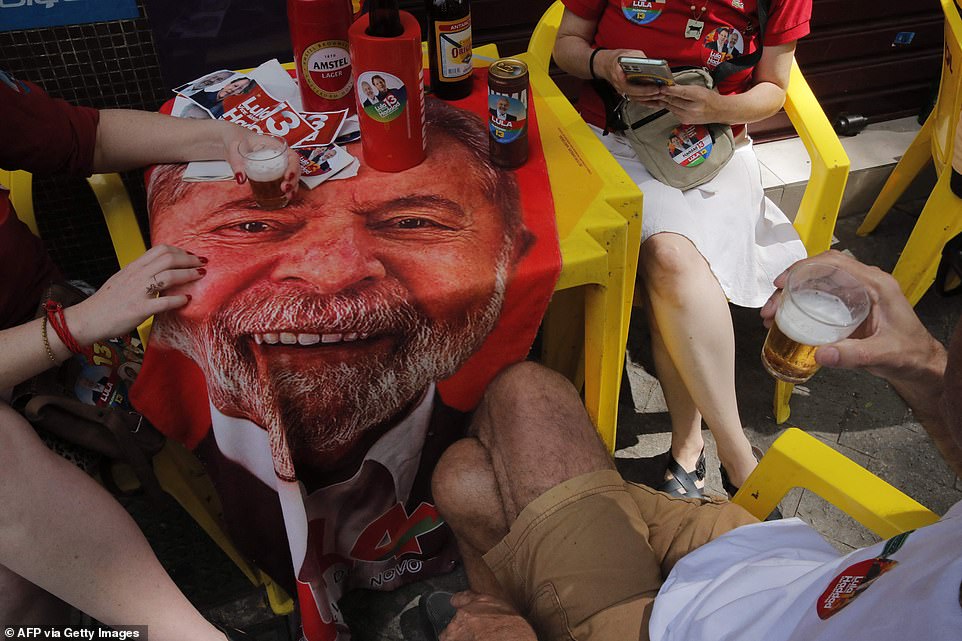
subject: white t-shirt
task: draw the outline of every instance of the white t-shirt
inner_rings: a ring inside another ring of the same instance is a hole
[[[690,553],[677,563],[662,587],[656,599],[649,629],[652,641],[730,640],[735,641],[850,641],[862,639],[876,641],[917,639],[962,640],[962,501],[936,523],[842,557],[811,528],[796,518],[741,527]]]

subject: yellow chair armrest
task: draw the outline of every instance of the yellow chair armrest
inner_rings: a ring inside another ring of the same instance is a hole
[[[820,441],[796,428],[789,428],[774,443],[732,500],[760,519],[764,518],[792,488],[798,487],[811,491],[835,506],[881,537],[888,538],[905,531],[931,524],[938,520],[938,516],[911,498]]]
[[[146,248],[139,225],[127,192],[118,174],[96,174],[87,179],[100,205],[121,269],[146,252]]]
[[[0,170],[0,184],[6,187],[10,192],[10,198],[17,216],[31,231],[36,236],[40,236],[35,214],[32,195],[32,174],[25,171],[14,171]]]
[[[839,207],[847,180],[850,162],[837,136],[795,61],[793,61],[790,80],[784,108],[811,158],[811,176],[795,219],[794,225],[810,255],[827,250],[830,246]]]
[[[124,267],[145,253],[146,248],[138,222],[127,192],[118,174],[96,174],[87,179],[101,208],[120,267]],[[138,327],[138,334],[146,347],[152,322],[152,316]]]

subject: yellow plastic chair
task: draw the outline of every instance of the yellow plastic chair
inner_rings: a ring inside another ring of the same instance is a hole
[[[962,23],[956,3],[952,0],[941,0],[945,21],[944,33],[945,45],[939,93],[935,107],[887,180],[875,202],[856,232],[863,237],[874,230],[921,170],[932,160],[938,178],[892,273],[908,300],[914,306],[934,281],[942,249],[947,241],[962,230],[962,201],[950,190],[951,162],[956,142],[962,95]]]
[[[248,562],[227,536],[222,524],[222,509],[214,487],[199,461],[178,443],[168,439],[163,448],[153,459],[154,472],[162,489],[173,497],[205,531],[253,584],[264,587],[272,610],[279,615],[291,614],[294,606],[292,598],[266,574]],[[118,174],[97,174],[87,179],[100,205],[121,267],[125,266],[145,252],[145,246],[135,214],[124,186]],[[0,171],[0,183],[11,190],[11,200],[18,217],[39,237],[32,197],[32,175],[24,171]],[[122,490],[136,489],[138,483],[131,469],[119,464],[114,471],[114,477]],[[146,347],[150,320],[137,329]]]
[[[583,383],[585,406],[607,447],[614,452],[618,403],[641,235],[642,196],[638,188],[591,131],[548,75],[548,65],[563,6],[559,2],[548,9],[534,30],[527,52],[518,57],[528,63],[535,104],[557,212],[557,223],[562,255],[562,271],[543,323],[542,363],[567,375],[579,388]]]
[[[829,249],[850,167],[849,160],[839,140],[796,63],[793,62],[784,108],[811,158],[811,175],[794,221],[794,225],[809,255],[815,255]],[[544,14],[533,31],[527,54],[529,60],[543,70],[548,70],[553,48],[564,10],[562,2],[555,2]],[[790,412],[789,402],[793,386],[779,381],[776,385],[774,409],[777,422],[782,423],[788,419]]]
[[[827,445],[796,428],[788,428],[772,445],[732,500],[760,519],[764,519],[790,490],[797,487],[811,491],[841,510],[882,538],[889,538],[903,532],[932,524],[940,519],[936,514]]]

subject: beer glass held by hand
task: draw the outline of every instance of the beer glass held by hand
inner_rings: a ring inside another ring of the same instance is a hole
[[[288,163],[288,145],[283,138],[267,135],[259,135],[246,138],[240,145],[239,150],[244,159],[246,172],[255,200],[260,208],[270,210],[282,208],[287,205],[289,198],[281,188]]]
[[[776,378],[791,383],[804,383],[820,368],[814,357],[818,346],[836,342],[848,337],[866,318],[870,309],[870,301],[867,289],[854,277],[837,267],[816,262],[799,265],[790,272],[774,320],[762,349],[762,362],[768,372]]]

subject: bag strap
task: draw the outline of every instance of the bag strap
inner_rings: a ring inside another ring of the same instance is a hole
[[[621,132],[628,128],[622,120],[620,116],[620,109],[625,97],[617,93],[613,86],[605,80],[601,79],[591,80],[592,86],[601,99],[604,107],[605,119],[604,136],[611,132]]]
[[[770,0],[758,0],[756,9],[759,22],[758,48],[750,54],[740,56],[732,60],[721,63],[711,73],[715,87],[725,79],[734,74],[755,66],[761,59],[763,47],[763,41],[767,24]]]

